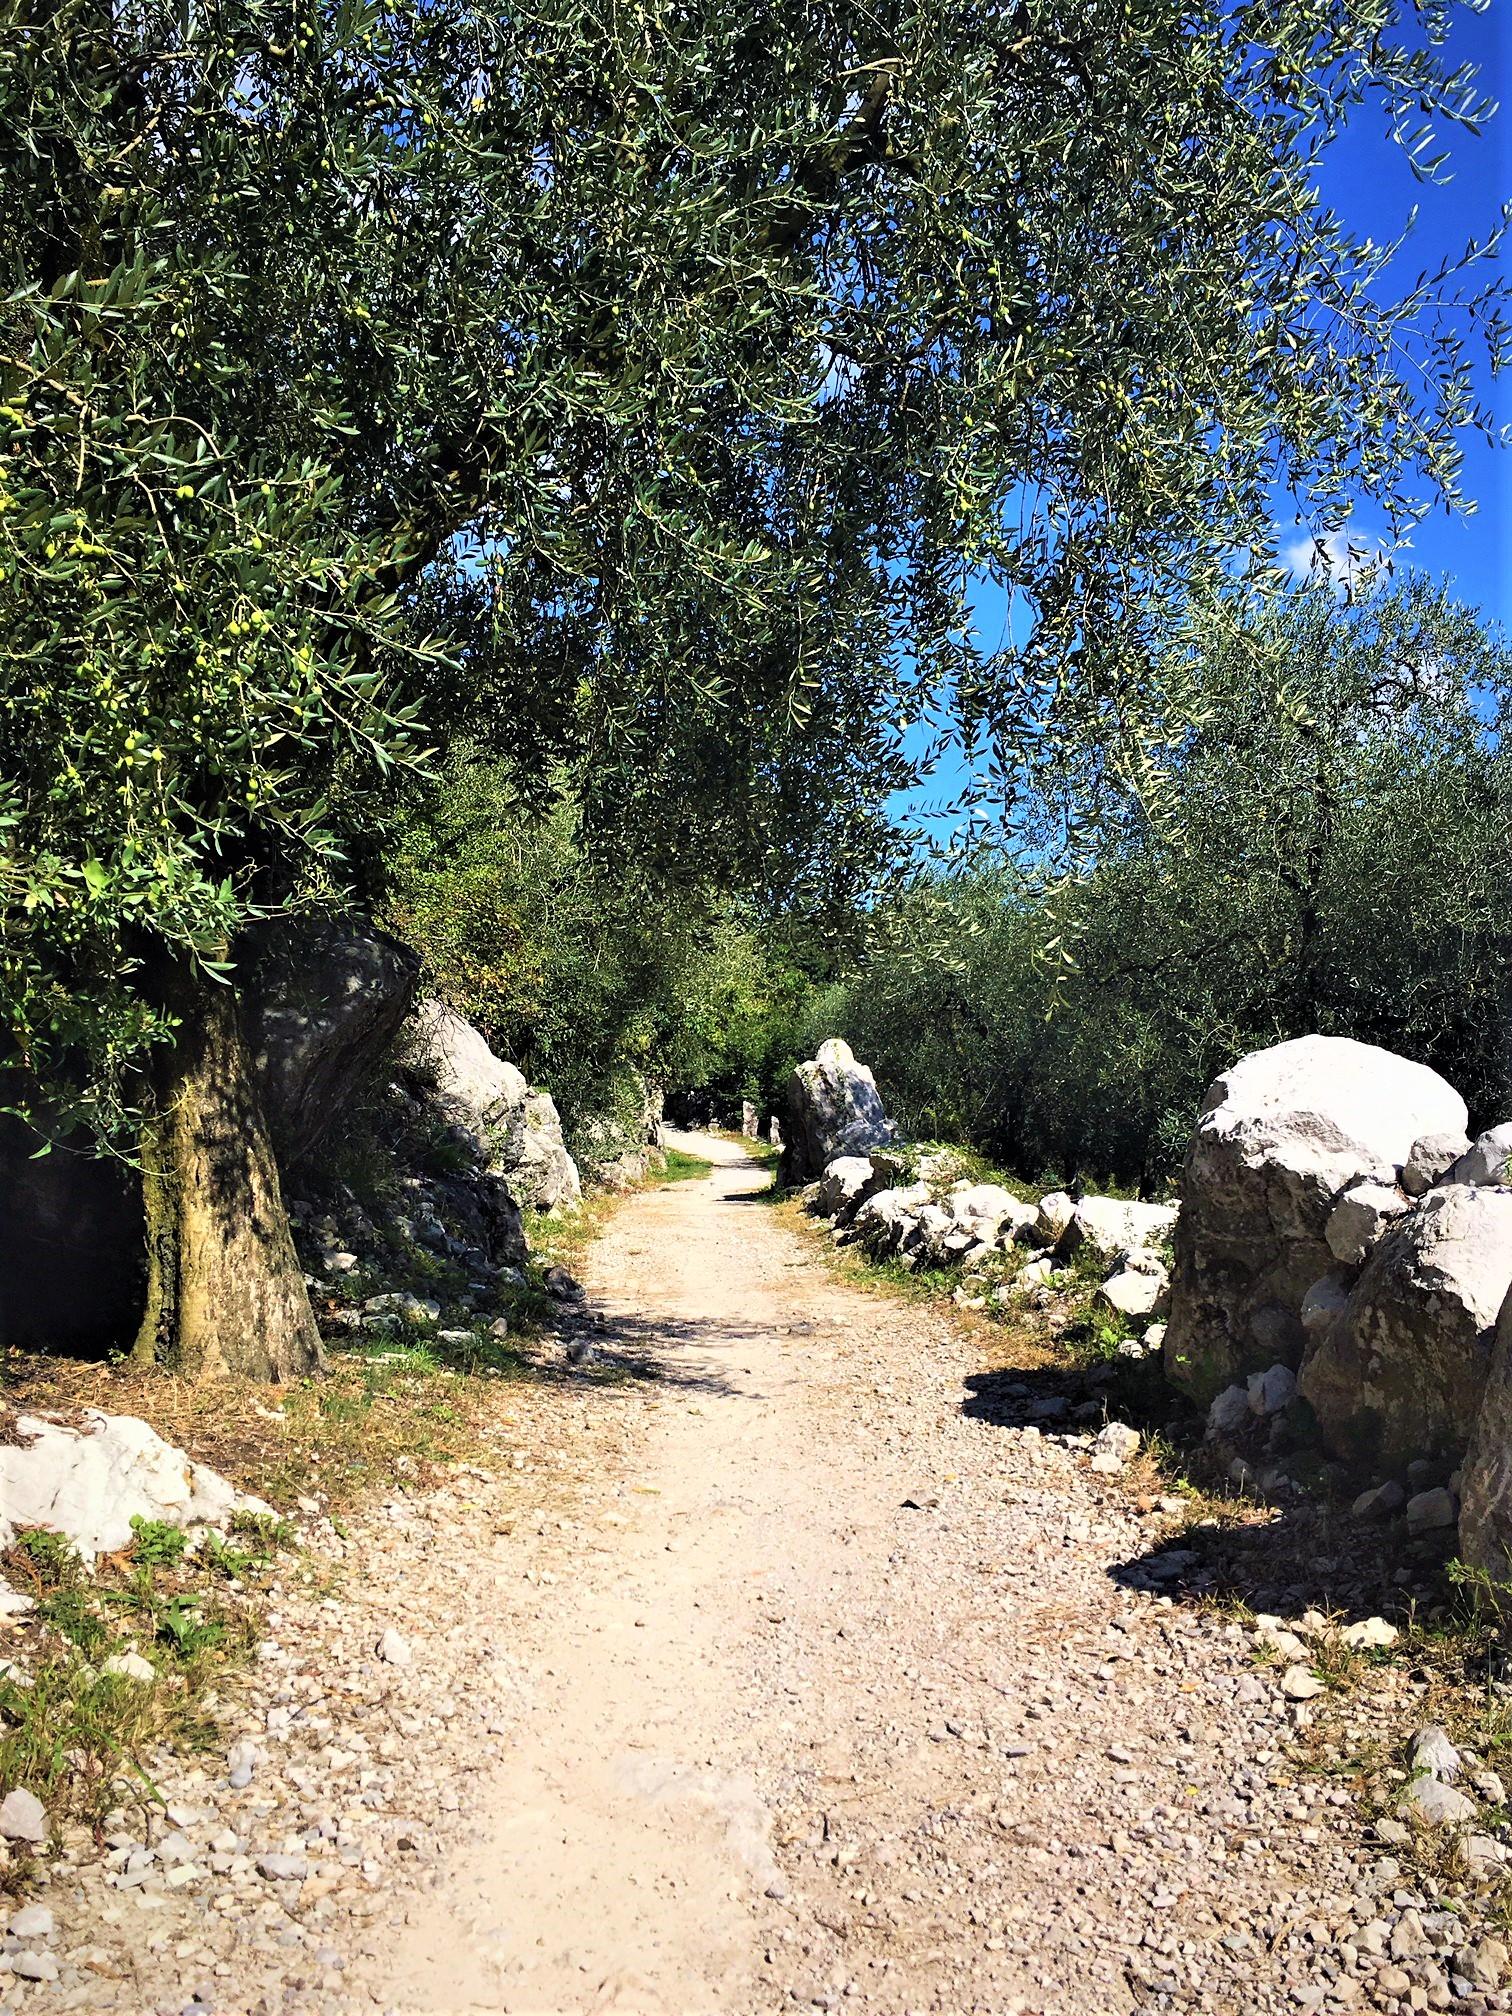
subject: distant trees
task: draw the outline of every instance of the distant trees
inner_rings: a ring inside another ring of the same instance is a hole
[[[875,1065],[884,1090],[914,1127],[975,1140],[1028,1171],[1087,1171],[1152,1182],[1175,1170],[1206,1084],[1246,1049],[1314,1029],[1374,1041],[1435,1065],[1487,1120],[1512,1113],[1512,658],[1496,636],[1433,584],[1412,579],[1343,607],[1329,589],[1307,591],[1195,639],[1188,663],[1203,717],[1174,754],[1161,822],[1130,792],[1110,811],[1094,865],[1048,893],[1004,863],[925,884],[879,921],[878,945],[860,977],[822,1008]]]
[[[288,1375],[316,1348],[240,1030],[237,959],[250,922],[346,900],[380,846],[399,778],[461,734],[496,750],[535,809],[570,775],[597,859],[632,848],[652,877],[779,875],[793,835],[821,822],[843,882],[876,856],[887,792],[907,777],[901,725],[941,696],[1008,761],[1049,734],[1136,752],[1168,712],[1150,643],[1265,543],[1278,479],[1329,525],[1362,481],[1395,514],[1456,481],[1458,434],[1475,420],[1438,278],[1390,305],[1377,266],[1317,204],[1310,154],[1367,100],[1399,122],[1473,119],[1474,93],[1441,57],[1451,9],[1093,0],[874,7],[550,0],[527,16],[465,0],[0,0],[0,879],[5,1105],[134,1142],[149,1205],[151,1285],[140,1350],[189,1370],[222,1362]],[[965,638],[966,583],[985,570],[1031,619],[1023,650],[985,654]]]
[[[512,802],[506,765],[462,759],[396,837],[385,864],[385,915],[426,961],[428,983],[483,1029],[495,1047],[553,1093],[576,1145],[619,1105],[629,1071],[674,1091],[710,1092],[730,1102],[767,1096],[794,1049],[796,1014],[808,977],[767,918],[695,881],[678,883],[650,877],[632,856],[610,865],[592,860],[576,802],[566,798],[545,821],[533,821]],[[791,864],[802,880],[805,860],[795,849]]]

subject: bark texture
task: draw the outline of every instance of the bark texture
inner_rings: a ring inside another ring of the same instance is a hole
[[[146,1305],[135,1354],[195,1379],[234,1375],[274,1382],[295,1380],[323,1367],[321,1344],[291,1234],[267,1122],[256,1087],[233,989],[203,981],[186,993],[181,1031],[143,1148],[148,1274]]]

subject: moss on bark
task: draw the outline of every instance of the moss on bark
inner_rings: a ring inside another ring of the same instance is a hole
[[[272,1144],[252,1073],[233,988],[202,980],[185,988],[180,1034],[142,1142],[148,1267],[146,1309],[133,1354],[195,1379],[235,1375],[276,1382],[295,1380],[323,1367],[321,1344],[290,1230]]]

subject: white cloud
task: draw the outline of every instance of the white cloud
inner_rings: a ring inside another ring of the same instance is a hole
[[[1316,534],[1299,524],[1280,543],[1279,556],[1283,564],[1299,580],[1317,581],[1330,580],[1345,592],[1364,583],[1379,570],[1390,565],[1393,549],[1378,537],[1342,529]]]

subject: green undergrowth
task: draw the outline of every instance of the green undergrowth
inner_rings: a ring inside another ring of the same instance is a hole
[[[67,1820],[98,1828],[115,1807],[162,1803],[148,1766],[152,1751],[166,1744],[189,1752],[212,1743],[218,1688],[256,1644],[259,1599],[291,1532],[278,1518],[238,1512],[226,1537],[206,1535],[194,1546],[182,1529],[136,1518],[130,1545],[87,1568],[65,1537],[41,1528],[20,1532],[2,1559],[5,1579],[35,1606],[6,1642],[10,1661],[0,1678],[0,1788],[25,1787],[40,1798],[54,1827]],[[6,1881],[20,1890],[28,1874],[24,1857],[11,1863]],[[108,1671],[112,1661],[128,1661],[134,1671]]]
[[[664,1162],[659,1179],[666,1183],[706,1179],[712,1172],[713,1164],[708,1160],[674,1148],[664,1150]]]
[[[990,1184],[1000,1187],[1024,1202],[1034,1202],[1049,1189],[1056,1187],[1054,1179],[1032,1185],[995,1165],[974,1149],[936,1139],[901,1142],[885,1151],[900,1164],[902,1184],[927,1180],[934,1195],[943,1196],[957,1183]]]

